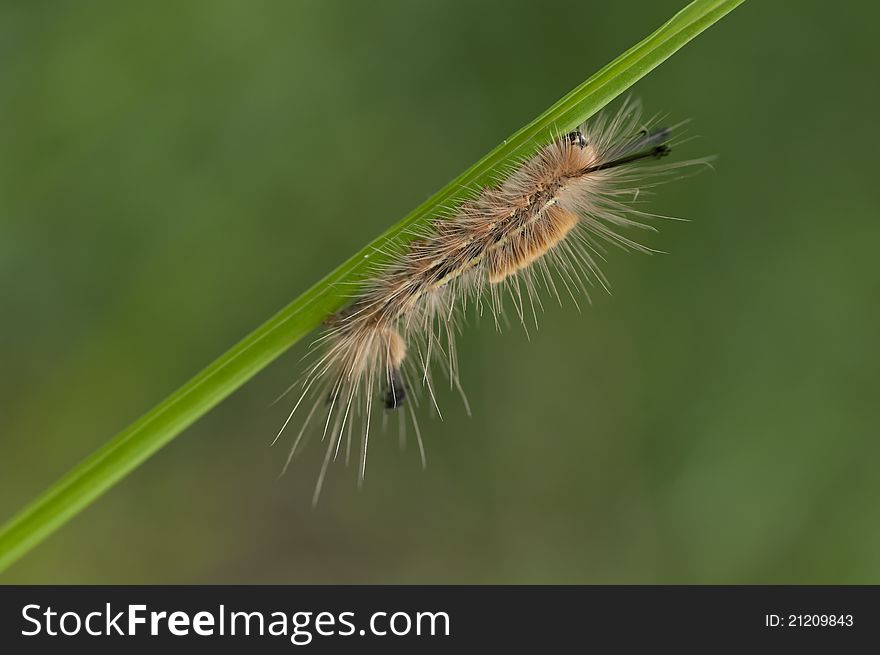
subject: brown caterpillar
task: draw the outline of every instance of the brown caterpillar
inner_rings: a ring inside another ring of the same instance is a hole
[[[707,161],[697,160],[671,164],[644,165],[669,154],[673,129],[642,125],[638,104],[627,103],[612,117],[602,116],[566,135],[555,138],[512,170],[499,185],[485,188],[445,217],[438,217],[402,251],[395,254],[363,284],[348,307],[327,321],[328,328],[316,342],[324,349],[300,381],[302,393],[278,434],[276,441],[306,397],[316,398],[291,448],[285,470],[317,413],[327,446],[314,497],[316,503],[330,460],[338,457],[343,438],[346,442],[345,461],[349,461],[354,425],[359,423],[360,447],[359,482],[364,480],[371,421],[375,403],[380,401],[383,413],[399,412],[402,436],[406,427],[403,411],[411,417],[424,466],[424,448],[413,405],[418,402],[417,390],[425,387],[438,414],[430,363],[438,364],[468,405],[459,382],[455,340],[460,318],[470,301],[481,315],[487,307],[499,329],[505,295],[510,298],[524,327],[528,308],[533,316],[540,307],[539,286],[561,302],[561,289],[575,300],[575,291],[595,282],[608,289],[596,259],[603,259],[605,243],[628,250],[651,251],[620,232],[633,228],[653,229],[641,221],[654,216],[631,207],[640,192],[685,166]]]

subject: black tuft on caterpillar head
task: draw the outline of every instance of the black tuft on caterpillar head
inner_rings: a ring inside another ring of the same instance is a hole
[[[582,132],[578,130],[571,132],[567,135],[567,137],[570,143],[580,148],[585,148],[587,144],[586,140]]]

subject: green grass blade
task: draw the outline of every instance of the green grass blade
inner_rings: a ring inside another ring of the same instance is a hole
[[[344,303],[344,286],[362,278],[367,264],[377,260],[379,246],[406,241],[407,227],[430,220],[440,208],[452,205],[463,195],[463,189],[478,187],[494,180],[504,163],[532,152],[553,129],[565,132],[590,117],[687,43],[745,0],[694,0],[652,34],[611,62],[432,196],[395,225],[227,351],[179,389],[83,461],[0,529],[0,571],[4,570],[96,498],[284,352]]]

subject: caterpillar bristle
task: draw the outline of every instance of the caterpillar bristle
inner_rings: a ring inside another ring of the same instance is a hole
[[[292,459],[316,413],[322,415],[321,430],[326,449],[313,500],[317,502],[330,462],[338,457],[345,434],[345,462],[349,460],[356,421],[360,435],[359,483],[364,481],[371,420],[377,402],[381,412],[400,412],[401,440],[405,435],[406,416],[412,421],[424,465],[424,448],[415,410],[422,390],[431,398],[430,406],[440,415],[431,368],[438,366],[471,412],[459,380],[455,339],[469,305],[479,318],[488,309],[498,330],[505,321],[504,298],[510,299],[518,321],[528,331],[527,322],[537,326],[542,290],[561,303],[565,293],[577,304],[576,293],[588,294],[589,285],[610,289],[598,263],[605,260],[604,243],[628,250],[656,252],[621,232],[633,228],[654,229],[644,222],[654,215],[632,208],[641,191],[704,159],[662,165],[651,162],[669,155],[675,128],[643,125],[638,104],[626,102],[615,115],[604,114],[564,135],[557,134],[533,155],[514,164],[498,185],[477,190],[457,207],[441,210],[427,228],[412,229],[410,244],[385,251],[386,261],[361,285],[346,308],[325,320],[325,332],[319,339],[323,349],[301,380],[299,396],[278,437],[307,397],[317,396],[294,442],[287,463]]]

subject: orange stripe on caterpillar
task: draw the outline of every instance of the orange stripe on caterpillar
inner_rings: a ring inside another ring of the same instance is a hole
[[[504,244],[494,249],[488,259],[488,281],[492,284],[498,284],[511,275],[528,267],[566,237],[579,221],[578,216],[571,212],[552,205],[537,219],[521,231],[511,235]]]

